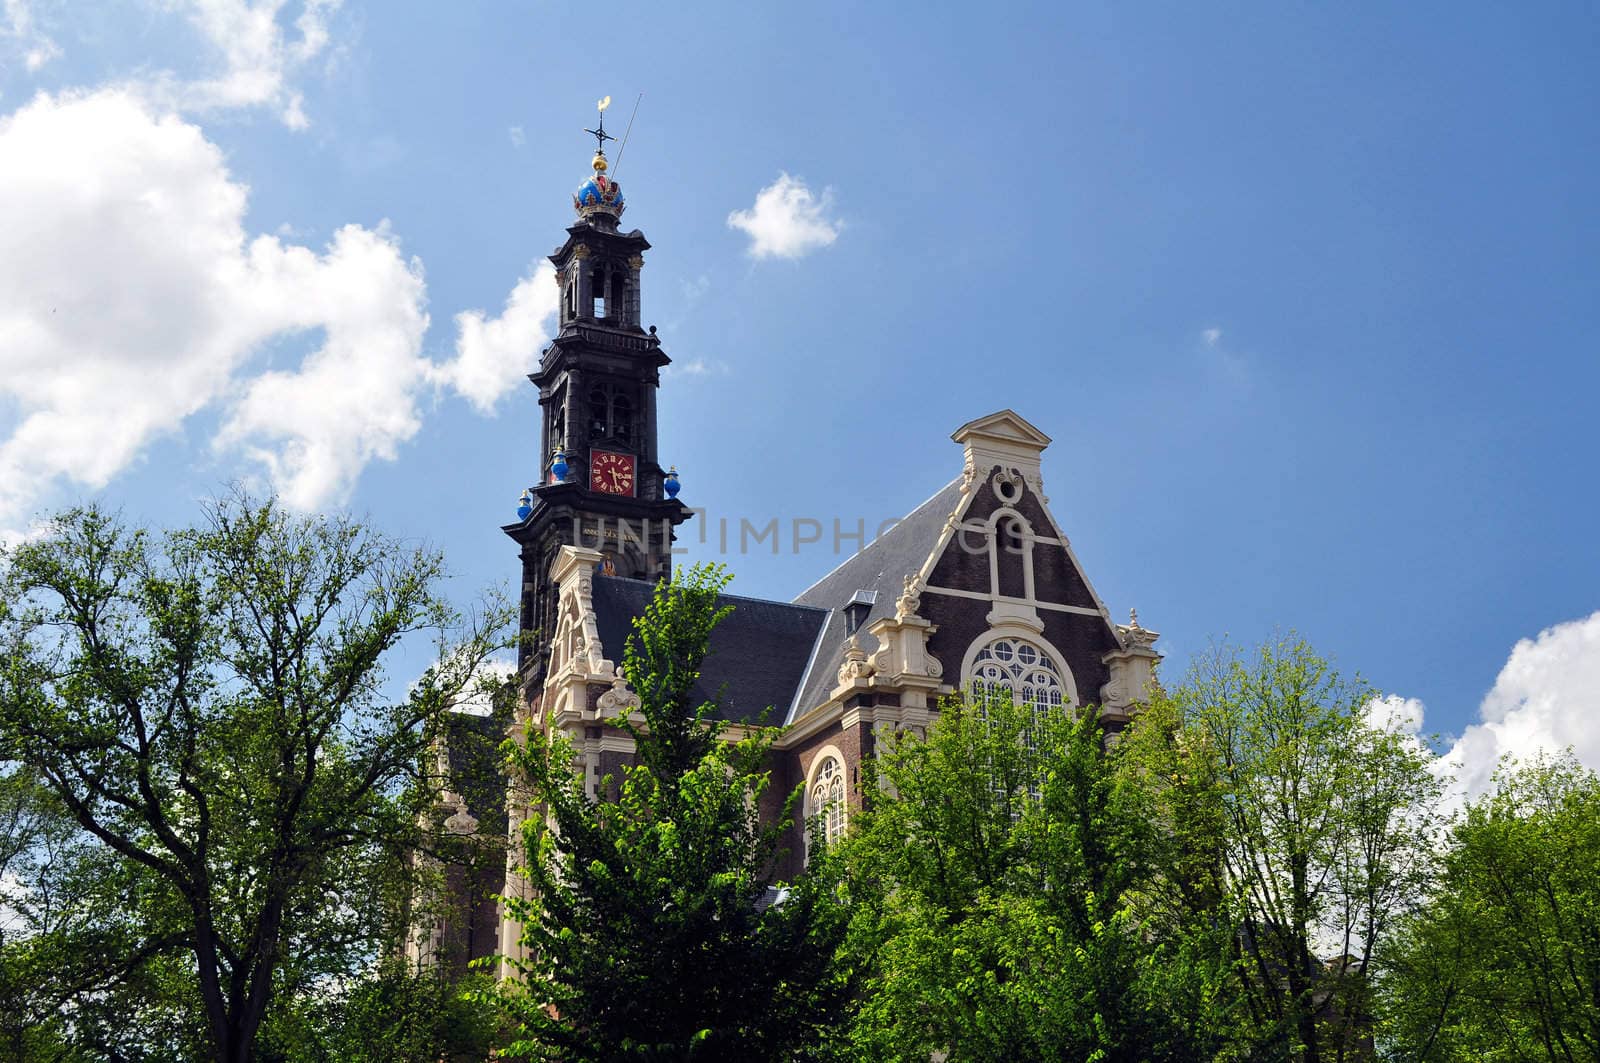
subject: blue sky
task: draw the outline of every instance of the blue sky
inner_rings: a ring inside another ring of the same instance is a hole
[[[1253,643],[1292,627],[1452,739],[1461,758],[1568,742],[1600,764],[1600,549],[1595,548],[1600,228],[1600,30],[1585,5],[934,5],[652,5],[261,3],[211,0],[85,5],[6,0],[0,19],[0,525],[22,531],[39,511],[98,495],[153,523],[182,524],[225,481],[252,478],[311,508],[345,506],[447,550],[463,591],[514,576],[513,546],[499,531],[537,467],[533,367],[554,290],[536,269],[568,225],[598,96],[612,94],[614,130],[645,94],[618,176],[651,243],[643,306],[677,363],[662,386],[662,456],[682,470],[684,499],[718,519],[876,523],[910,509],[960,470],[949,432],[968,419],[1009,405],[1054,437],[1044,468],[1053,506],[1102,598],[1163,632],[1171,676],[1215,637]],[[838,562],[829,542],[795,552],[787,536],[780,551],[729,556],[741,593],[789,598]],[[764,242],[729,219],[749,211]]]

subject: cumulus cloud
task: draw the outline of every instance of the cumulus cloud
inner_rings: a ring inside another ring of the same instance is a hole
[[[419,353],[426,324],[423,276],[387,230],[346,226],[321,252],[245,232],[246,187],[230,176],[221,153],[193,123],[152,110],[149,100],[122,88],[40,97],[0,121],[0,402],[15,412],[0,443],[0,523],[24,519],[53,485],[66,480],[94,490],[105,486],[150,443],[208,405],[221,404],[227,416],[217,446],[254,456],[290,502],[312,507],[338,498],[367,461],[388,455],[417,428],[416,400],[430,369]],[[235,378],[269,341],[298,336],[314,347],[296,370],[276,370],[242,383]]]
[[[814,195],[802,179],[782,173],[772,184],[760,190],[751,209],[732,211],[727,218],[728,227],[743,231],[750,238],[749,255],[757,259],[772,257],[797,258],[834,243],[843,225],[830,215],[832,210],[832,188],[824,188],[820,195]]]
[[[397,447],[421,427],[417,399],[433,368],[419,353],[429,316],[423,311],[425,288],[420,263],[405,260],[387,226],[374,231],[347,224],[320,256],[304,247],[284,246],[275,238],[258,238],[250,248],[246,266],[254,280],[249,307],[272,333],[322,329],[323,341],[294,371],[266,371],[246,381],[214,443],[220,451],[238,448],[265,467],[274,486],[291,505],[310,509],[346,495],[367,462],[397,457]]]
[[[1206,346],[1214,348],[1218,345],[1222,336],[1222,329],[1213,327],[1202,330],[1202,338]]]
[[[1594,724],[1600,716],[1600,611],[1588,617],[1558,624],[1516,644],[1479,710],[1479,721],[1466,728],[1443,759],[1457,777],[1457,784],[1468,797],[1485,792],[1500,758],[1508,754],[1524,760],[1542,750],[1553,754],[1571,746],[1581,763],[1600,771],[1600,728]]]
[[[499,400],[519,383],[532,366],[534,355],[549,339],[549,327],[557,312],[560,294],[554,282],[554,268],[549,262],[543,262],[513,288],[499,317],[489,319],[482,310],[467,310],[456,315],[457,335],[455,359],[436,368],[434,379],[453,388],[483,413],[492,412]]]
[[[1490,790],[1493,775],[1504,756],[1526,761],[1541,753],[1557,754],[1571,747],[1581,764],[1600,771],[1600,731],[1592,723],[1600,713],[1600,611],[1585,618],[1558,624],[1539,633],[1535,638],[1517,642],[1492,687],[1479,706],[1478,721],[1468,726],[1433,764],[1435,775],[1450,781],[1446,793],[1446,807],[1454,808]],[[1420,740],[1426,707],[1417,699],[1388,694],[1367,704],[1367,722]]]
[[[1416,736],[1420,735],[1426,709],[1420,700],[1393,695],[1384,695],[1369,702],[1365,709],[1366,722],[1371,726],[1403,735]]]

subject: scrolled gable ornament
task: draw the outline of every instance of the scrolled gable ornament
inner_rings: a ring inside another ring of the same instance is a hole
[[[611,687],[601,694],[597,701],[597,708],[601,714],[609,716],[626,716],[639,708],[641,703],[639,696],[629,688],[625,677],[618,675],[612,682]]]
[[[904,576],[902,594],[896,602],[896,618],[902,620],[915,616],[920,608],[921,600],[920,596],[923,588],[923,582],[919,573],[912,573]]]

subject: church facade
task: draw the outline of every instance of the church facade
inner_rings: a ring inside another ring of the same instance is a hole
[[[924,731],[945,694],[974,687],[1002,687],[1038,711],[1065,706],[1097,706],[1111,732],[1123,727],[1154,676],[1156,632],[1115,621],[1091,585],[1050,507],[1041,471],[1049,437],[1009,408],[975,418],[953,432],[952,478],[904,518],[789,602],[727,596],[733,611],[714,634],[697,693],[717,698],[733,730],[764,720],[784,727],[774,749],[768,811],[775,817],[786,794],[803,786],[803,822],[819,818],[828,837],[841,835],[861,802],[860,769],[882,731]],[[637,713],[638,700],[620,673],[627,636],[660,579],[671,577],[674,531],[692,515],[679,500],[675,471],[661,467],[657,447],[660,370],[670,362],[653,329],[640,327],[641,281],[648,242],[638,230],[622,232],[623,192],[608,176],[604,142],[574,200],[577,217],[551,258],[561,292],[558,331],[529,380],[538,388],[542,415],[540,484],[525,494],[516,521],[502,529],[517,544],[521,573],[521,627],[538,635],[518,651],[516,735],[529,725],[569,736],[591,789],[630,760],[633,741],[609,720]],[[471,809],[459,792],[446,795],[452,831],[508,830],[510,863],[484,882],[456,872],[448,887],[456,899],[407,946],[416,958],[455,965],[490,954],[517,956],[519,930],[489,897],[527,889],[515,865],[520,824],[538,811],[510,784],[503,808]],[[796,824],[779,879],[796,872],[805,860],[804,823]]]

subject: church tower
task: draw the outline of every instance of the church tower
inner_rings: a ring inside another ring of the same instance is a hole
[[[610,177],[604,142],[615,139],[605,132],[602,120],[590,133],[599,142],[589,175],[572,199],[577,217],[564,242],[550,257],[561,294],[557,336],[543,352],[539,369],[528,377],[539,389],[542,418],[539,483],[524,494],[517,522],[502,529],[519,544],[522,564],[521,629],[536,635],[518,654],[525,684],[542,677],[559,591],[551,570],[562,545],[593,548],[603,554],[602,573],[652,581],[670,576],[673,529],[690,516],[688,508],[676,501],[677,479],[658,464],[656,395],[662,367],[670,363],[651,326],[647,333],[640,325],[642,255],[651,246],[640,231],[621,232],[618,224],[626,206],[620,184]]]

